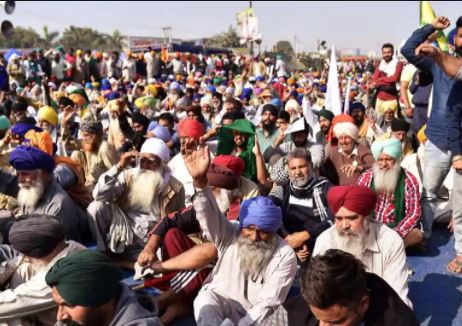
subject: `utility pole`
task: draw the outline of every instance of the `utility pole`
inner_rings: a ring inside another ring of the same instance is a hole
[[[253,58],[253,42],[254,41],[250,40],[250,54]],[[249,0],[249,7],[251,10],[252,6],[252,0]]]

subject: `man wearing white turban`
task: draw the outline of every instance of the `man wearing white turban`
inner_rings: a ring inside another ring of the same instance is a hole
[[[349,185],[354,183],[361,173],[371,167],[374,161],[371,152],[367,145],[358,144],[359,134],[357,126],[352,122],[340,122],[335,124],[333,130],[335,137],[338,141],[336,144],[330,143],[329,155],[326,161],[325,168],[326,175],[333,184],[344,185]]]
[[[183,185],[172,176],[167,164],[169,160],[169,149],[162,140],[155,138],[150,138],[142,145],[140,153],[133,151],[122,154],[118,163],[100,177],[93,193],[94,201],[88,206],[88,211],[93,220],[92,229],[99,251],[110,251],[118,254],[123,253],[123,258],[135,262],[137,257],[147,242],[148,232],[161,218],[184,207],[185,197]],[[138,166],[128,169],[126,168],[135,161],[139,159]]]
[[[423,238],[423,233],[420,229],[421,212],[419,183],[414,175],[400,166],[400,160],[402,149],[401,142],[397,139],[392,138],[385,140],[376,140],[372,145],[371,149],[376,162],[372,168],[362,174],[358,180],[357,184],[369,187],[375,191],[377,196],[377,201],[374,216],[376,220],[385,224],[396,231],[403,238],[405,247],[416,245],[420,244]],[[422,245],[420,249],[426,249]]]

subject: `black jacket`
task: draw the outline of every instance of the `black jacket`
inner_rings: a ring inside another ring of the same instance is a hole
[[[414,313],[401,299],[388,283],[375,274],[371,273],[367,273],[367,285],[370,292],[370,304],[363,321],[366,326],[420,326]],[[283,306],[287,310],[288,316],[289,326],[317,326],[319,323],[314,316],[305,302],[301,295],[289,299]]]

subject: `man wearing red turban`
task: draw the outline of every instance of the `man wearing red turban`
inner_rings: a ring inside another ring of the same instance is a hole
[[[186,138],[188,137],[193,138],[198,141],[203,136],[205,132],[203,124],[196,120],[187,118],[181,121],[178,126],[178,131],[180,139],[182,138]]]
[[[369,217],[375,208],[376,198],[374,191],[367,187],[355,185],[339,186],[330,189],[327,196],[328,204],[335,218],[335,224],[321,234],[317,239],[313,252],[313,256],[324,254],[328,249],[339,249],[354,255],[358,259],[362,261],[368,271],[376,274],[384,279],[398,294],[405,303],[412,308],[412,304],[408,297],[408,269],[406,263],[406,257],[403,240],[395,231]]]
[[[192,178],[187,170],[181,153],[179,153],[171,159],[168,165],[171,170],[173,176],[183,184],[185,191],[186,207],[191,203],[191,197],[194,193],[194,189],[192,185]],[[178,123],[178,135],[180,139],[180,146],[182,149],[185,143],[188,139],[194,139],[198,146],[200,139],[205,133],[204,126],[199,121],[192,119],[187,118]]]

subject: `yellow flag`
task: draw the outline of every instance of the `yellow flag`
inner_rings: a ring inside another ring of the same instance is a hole
[[[255,14],[252,8],[248,8],[240,12],[236,15],[237,17],[237,25],[242,25],[247,18],[250,17],[254,17],[255,15]]]
[[[421,26],[432,23],[436,17],[435,13],[433,10],[429,1],[420,1],[420,24]],[[445,35],[442,31],[438,31],[438,35],[437,42],[440,49],[446,52],[449,50],[448,45],[447,37]]]

